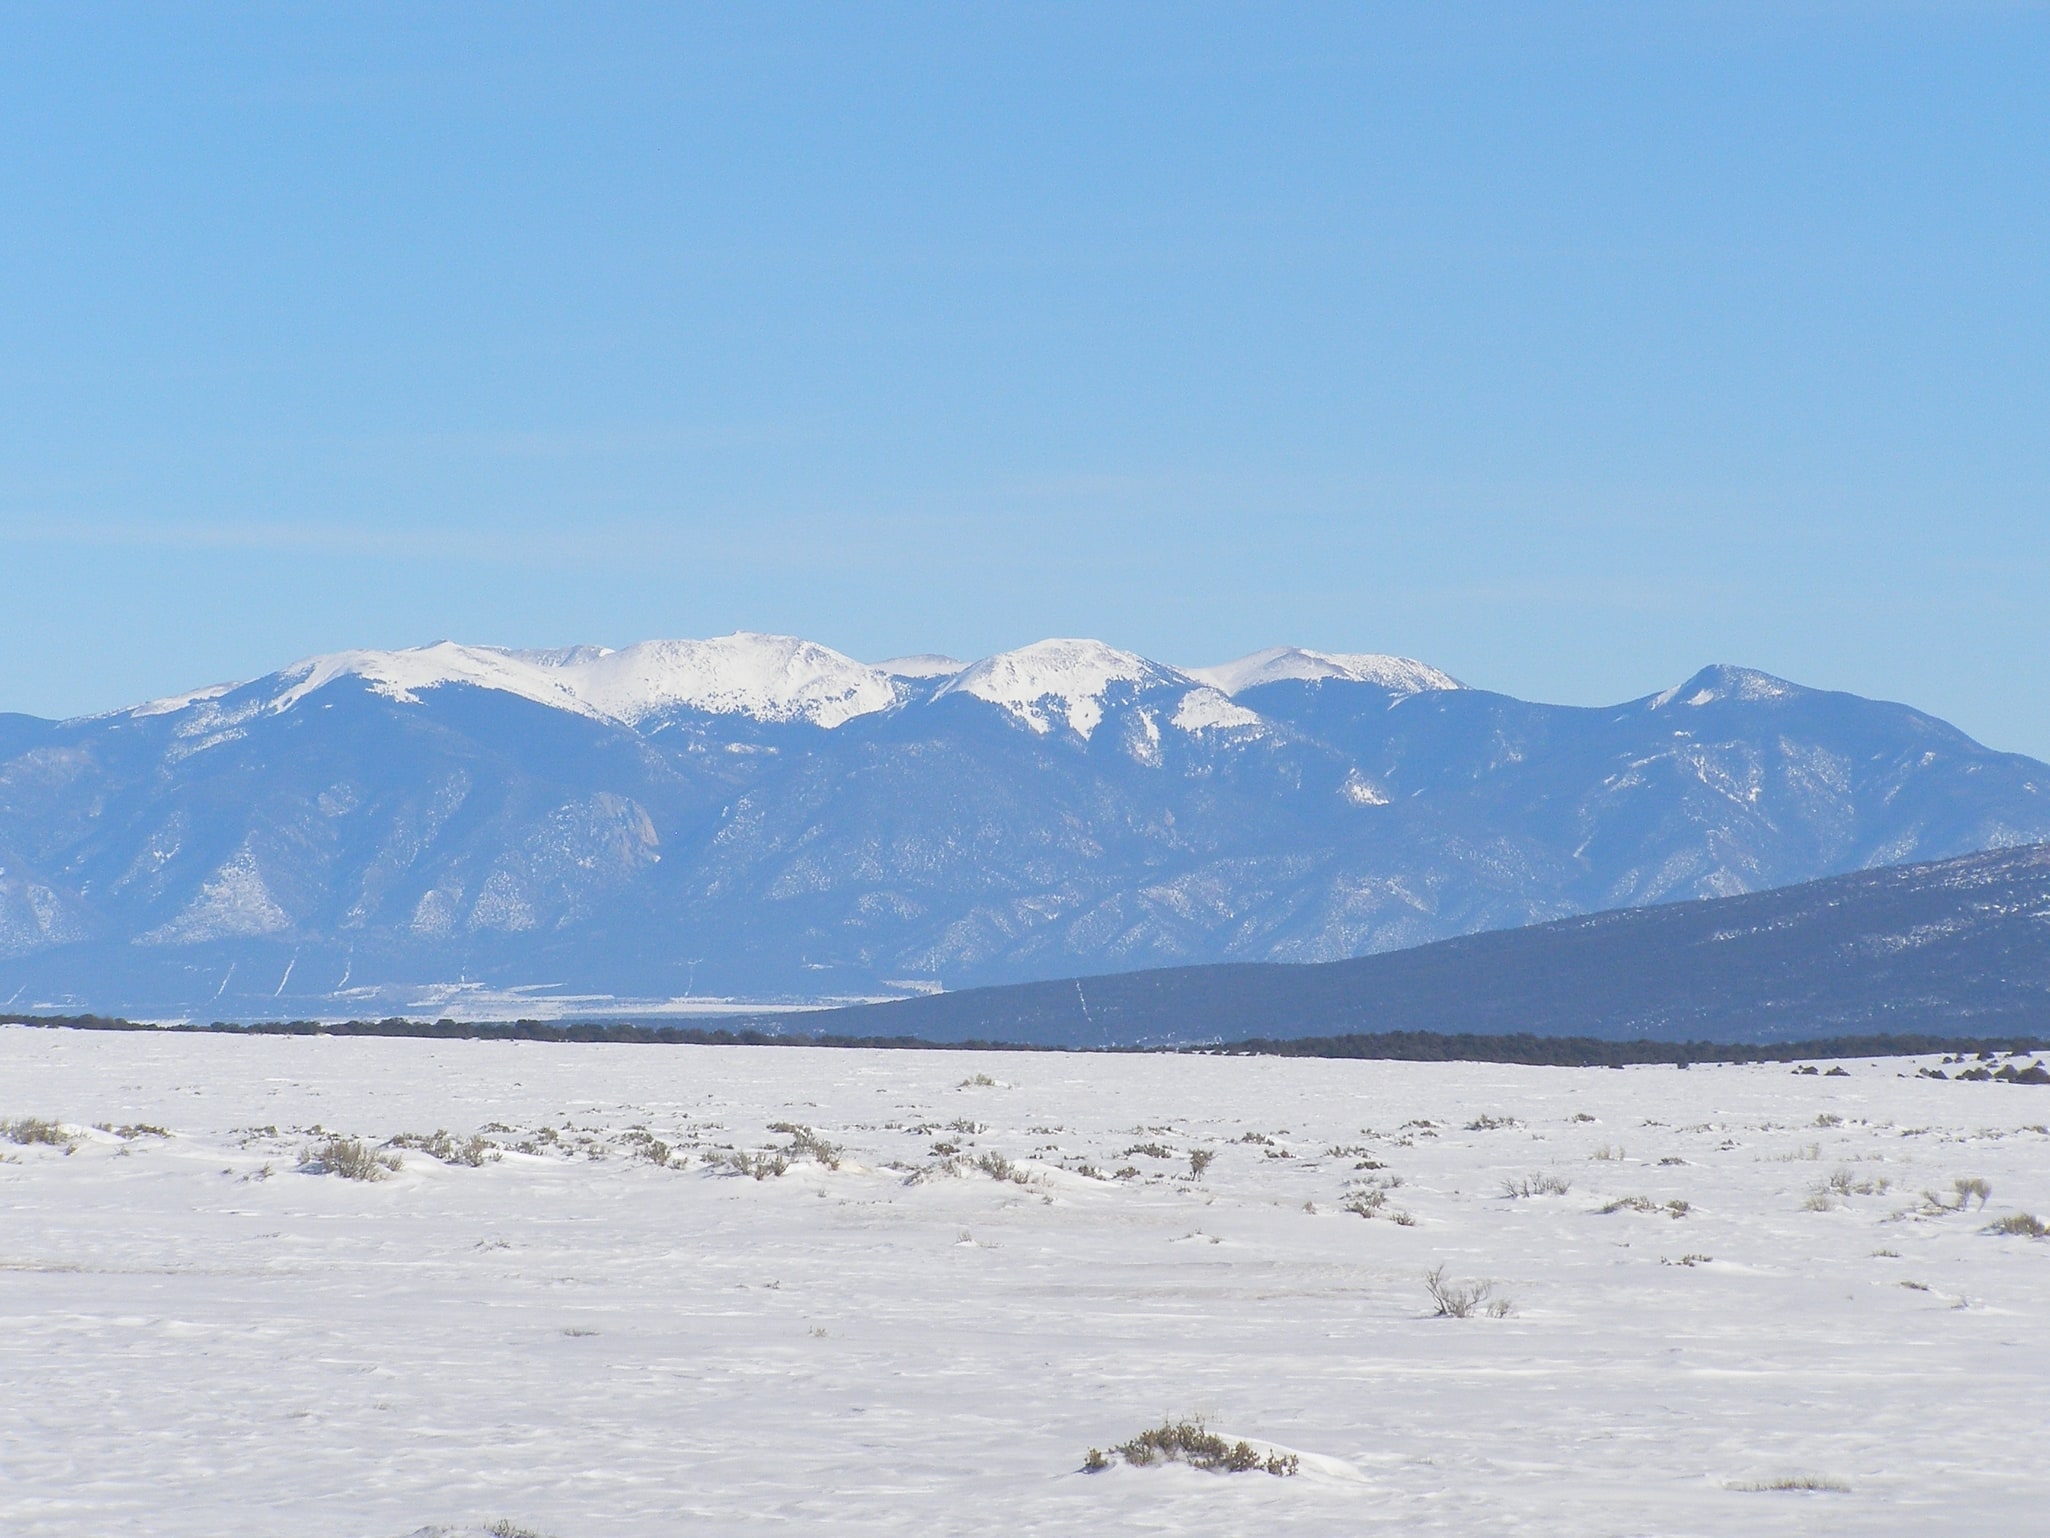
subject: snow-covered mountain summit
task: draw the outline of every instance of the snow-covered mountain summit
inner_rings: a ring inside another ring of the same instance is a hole
[[[1038,733],[1051,731],[1056,716],[1080,737],[1087,739],[1103,719],[1107,697],[1121,684],[1127,694],[1160,687],[1188,689],[1194,682],[1184,673],[1093,639],[1050,639],[985,658],[961,672],[939,692],[969,695],[1002,707]]]
[[[1801,686],[1762,671],[1729,664],[1715,664],[1703,669],[1685,682],[1651,697],[1648,703],[1650,709],[1659,710],[1673,706],[1698,707],[1730,701],[1749,703],[1786,700],[1809,692]]]
[[[1398,695],[1460,689],[1465,686],[1445,672],[1413,659],[1383,654],[1328,653],[1293,647],[1273,647],[1218,665],[1183,669],[1185,673],[1232,697],[1263,684],[1286,681],[1316,681],[1332,679],[1373,684]]]
[[[897,704],[900,695],[891,675],[817,643],[786,636],[741,632],[707,640],[654,640],[565,662],[557,671],[578,698],[614,718],[634,724],[681,709],[712,715],[738,715],[764,722],[804,721],[828,729]]]
[[[291,665],[274,676],[285,685],[263,707],[273,714],[286,712],[340,679],[360,679],[375,693],[402,704],[419,704],[421,692],[451,685],[463,685],[506,693],[582,714],[597,715],[603,712],[580,697],[562,667],[510,650],[442,641],[423,647],[394,650],[352,650],[316,656]]]

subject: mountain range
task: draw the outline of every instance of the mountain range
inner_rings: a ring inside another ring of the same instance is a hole
[[[973,662],[923,656],[870,665],[795,637],[736,636],[539,652],[456,645],[324,655],[258,678],[67,722],[0,715],[0,1004],[227,1017],[417,1011],[498,1014],[866,998],[1183,963],[1336,960],[1602,910],[1759,891],[1828,875],[2050,840],[2050,765],[1988,749],[1927,713],[1719,665],[1647,697],[1597,709],[1532,703],[1471,687],[1412,659],[1277,648],[1214,667],[1174,668],[1092,640],[1050,640]]]

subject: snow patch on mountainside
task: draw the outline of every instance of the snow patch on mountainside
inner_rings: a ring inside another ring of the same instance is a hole
[[[1263,725],[1263,719],[1255,712],[1235,704],[1223,693],[1213,687],[1203,687],[1190,692],[1183,697],[1172,720],[1175,726],[1189,732],[1216,729],[1255,727]]]
[[[1099,641],[1084,639],[1049,639],[978,661],[941,690],[941,694],[962,693],[999,705],[1039,734],[1051,731],[1055,713],[1078,735],[1087,740],[1102,720],[1105,697],[1115,684],[1129,684],[1136,689],[1187,684],[1186,675]]]
[[[250,848],[245,844],[208,879],[185,909],[173,920],[138,938],[145,945],[184,944],[232,938],[247,938],[277,933],[290,927],[290,918],[269,891]]]
[[[558,668],[561,678],[582,702],[616,719],[634,723],[680,708],[780,723],[802,720],[828,729],[896,705],[900,694],[889,674],[824,646],[795,637],[739,632],[707,640],[657,640],[567,661]]]
[[[1385,806],[1390,804],[1389,798],[1381,788],[1355,768],[1349,772],[1340,792],[1352,804],[1360,806]]]
[[[1293,647],[1274,647],[1214,666],[1184,669],[1188,676],[1203,681],[1229,697],[1263,684],[1290,680],[1312,681],[1330,679],[1373,684],[1400,695],[1464,688],[1460,682],[1440,670],[1413,659],[1381,654],[1334,654]]]
[[[240,686],[236,683],[224,683],[150,701],[117,713],[136,718],[144,718],[176,713],[194,705],[215,701]]]
[[[24,955],[46,946],[87,938],[89,931],[70,910],[64,898],[51,887],[0,868],[0,956]]]

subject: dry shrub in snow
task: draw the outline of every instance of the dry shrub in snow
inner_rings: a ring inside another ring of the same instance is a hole
[[[1300,1470],[1297,1454],[1268,1453],[1264,1458],[1246,1441],[1229,1442],[1207,1429],[1200,1421],[1166,1422],[1110,1449],[1132,1466],[1143,1467],[1165,1462],[1182,1462],[1199,1469],[1225,1473],[1260,1471],[1279,1477],[1293,1476]],[[1082,1465],[1086,1472],[1099,1472],[1111,1466],[1111,1457],[1097,1448],[1090,1448]]]
[[[1370,1187],[1349,1194],[1342,1204],[1344,1210],[1366,1218],[1373,1218],[1387,1202],[1387,1191],[1378,1187]]]
[[[1982,1178],[1973,1177],[1965,1178],[1961,1177],[1953,1180],[1954,1199],[1948,1201],[1934,1191],[1923,1191],[1924,1211],[1928,1216],[1964,1211],[1975,1196],[1982,1211],[1992,1192],[1990,1184]]]
[[[781,1152],[761,1153],[733,1150],[717,1152],[708,1156],[707,1165],[726,1169],[735,1174],[748,1176],[759,1181],[784,1175],[790,1167],[790,1159]]]
[[[390,1148],[411,1149],[423,1152],[445,1164],[476,1168],[502,1157],[495,1145],[480,1135],[474,1135],[459,1143],[446,1130],[438,1129],[432,1134],[403,1133],[391,1138],[385,1145]]]
[[[1555,1174],[1535,1174],[1519,1180],[1507,1179],[1503,1182],[1503,1196],[1512,1199],[1522,1199],[1548,1195],[1566,1195],[1570,1189],[1570,1182]]]
[[[334,1174],[346,1179],[368,1182],[383,1180],[403,1166],[398,1154],[378,1152],[360,1139],[335,1136],[304,1151],[300,1167],[303,1171],[319,1174]]]
[[[1632,1211],[1649,1213],[1659,1211],[1659,1203],[1641,1194],[1613,1199],[1596,1210],[1601,1215],[1609,1215],[1623,1211]]]
[[[976,1159],[973,1166],[994,1179],[1022,1185],[1027,1183],[1030,1177],[1026,1171],[1019,1168],[1001,1154],[992,1151],[983,1154]]]
[[[28,1117],[14,1120],[0,1121],[0,1137],[18,1145],[46,1145],[59,1147],[69,1154],[75,1146],[77,1140],[59,1124],[38,1118]]]
[[[1441,1265],[1425,1275],[1424,1283],[1435,1308],[1434,1317],[1467,1318],[1483,1308],[1490,1317],[1505,1318],[1514,1310],[1509,1299],[1494,1296],[1494,1283],[1484,1280],[1461,1284],[1448,1280],[1446,1267]]]
[[[793,1159],[809,1159],[830,1170],[838,1170],[842,1156],[842,1148],[825,1139],[806,1126],[779,1122],[770,1129],[788,1134],[792,1140],[786,1154]]]
[[[976,1167],[966,1157],[956,1154],[939,1160],[933,1164],[914,1168],[905,1176],[904,1184],[913,1187],[941,1177],[958,1178],[967,1170]]]
[[[623,1141],[630,1145],[639,1157],[660,1167],[668,1167],[672,1162],[672,1151],[669,1144],[656,1138],[644,1128],[637,1127],[624,1134]],[[688,1163],[688,1156],[679,1154],[675,1159],[675,1168],[685,1168]]]
[[[1988,1226],[1987,1232],[2031,1238],[2041,1238],[2050,1233],[2050,1227],[2029,1213],[2014,1213],[1997,1221]]]

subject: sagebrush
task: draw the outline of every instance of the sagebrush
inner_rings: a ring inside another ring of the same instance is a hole
[[[1167,1421],[1111,1448],[1109,1455],[1097,1448],[1088,1449],[1083,1466],[1086,1472],[1099,1472],[1111,1466],[1111,1453],[1120,1456],[1129,1466],[1142,1467],[1168,1462],[1181,1462],[1200,1469],[1223,1473],[1261,1471],[1277,1477],[1288,1477],[1300,1472],[1298,1455],[1270,1452],[1264,1456],[1243,1439],[1231,1442],[1211,1431],[1199,1420]]]
[[[300,1168],[308,1173],[335,1174],[345,1179],[368,1182],[380,1181],[403,1167],[399,1154],[378,1151],[360,1139],[333,1136],[303,1152]]]

